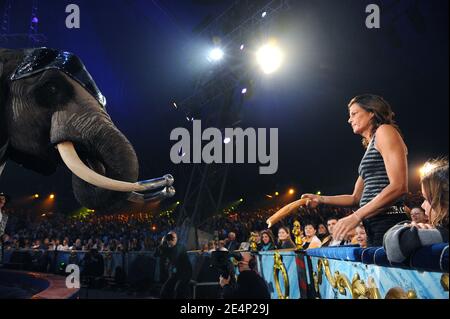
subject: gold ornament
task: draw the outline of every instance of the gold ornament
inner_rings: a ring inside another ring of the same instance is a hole
[[[300,222],[296,220],[295,222],[294,220],[293,226],[292,233],[294,236],[296,247],[298,249],[303,249],[303,242],[302,235],[301,226]]]
[[[450,274],[446,273],[441,276],[441,284],[444,290],[445,291],[449,291],[449,275]]]
[[[282,261],[282,258],[279,252],[275,252],[274,255],[274,277],[275,285],[278,295],[279,299],[289,299],[289,292],[290,290],[289,281],[286,269]],[[285,290],[285,294],[283,294],[281,288],[279,278],[279,272],[281,271],[283,278],[284,286]]]
[[[326,259],[319,259],[317,269],[318,269],[317,273],[313,273],[314,279],[315,288],[318,294],[319,292],[319,288],[322,281],[323,272],[325,271],[325,275],[328,281],[334,290],[336,288],[341,295],[347,295],[347,291],[350,292],[353,299],[379,299],[381,298],[379,290],[376,286],[374,279],[370,277],[368,279],[369,282],[367,286],[364,281],[360,277],[358,273],[354,274],[352,281],[349,280],[346,275],[342,274],[337,270],[332,276],[329,265],[329,261]]]

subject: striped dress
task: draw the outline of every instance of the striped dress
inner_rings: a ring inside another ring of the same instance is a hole
[[[383,158],[379,151],[375,147],[375,135],[368,147],[359,167],[359,174],[364,181],[364,188],[362,196],[360,202],[360,207],[364,206],[380,193],[383,189],[387,187],[390,183]],[[393,206],[403,206],[402,200],[401,200]]]

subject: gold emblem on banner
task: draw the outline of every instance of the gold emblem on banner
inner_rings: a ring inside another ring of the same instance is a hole
[[[289,293],[290,289],[288,276],[287,271],[284,264],[282,260],[282,258],[279,252],[275,252],[274,255],[274,277],[275,285],[278,295],[279,299],[289,299]],[[281,272],[283,279],[285,291],[283,295],[279,279],[279,273]]]
[[[349,291],[353,299],[381,299],[381,296],[373,278],[369,277],[367,286],[357,273],[353,277],[351,281],[350,281],[347,276],[337,271],[332,275],[329,265],[329,261],[326,259],[319,259],[317,267],[317,272],[314,272],[314,283],[317,293],[319,293],[319,288],[322,282],[323,271],[327,279],[333,289],[337,289],[341,295],[347,295],[347,290]]]
[[[415,291],[412,289],[406,291],[400,287],[393,287],[395,288],[391,288],[387,293],[386,292],[385,299],[417,299],[417,295]]]
[[[441,276],[441,284],[444,290],[445,291],[449,291],[449,275],[450,274],[446,273]]]

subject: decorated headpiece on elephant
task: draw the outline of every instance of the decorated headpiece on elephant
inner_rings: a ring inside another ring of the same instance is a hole
[[[53,174],[59,164],[64,163],[73,173],[72,184],[74,195],[83,206],[94,209],[105,209],[118,206],[126,201],[144,202],[172,197],[175,191],[172,186],[174,177],[168,175],[156,179],[138,182],[139,167],[136,153],[127,138],[116,128],[106,110],[106,100],[79,58],[71,53],[46,48],[19,50],[0,49],[0,175],[8,158],[24,167],[45,175]]]

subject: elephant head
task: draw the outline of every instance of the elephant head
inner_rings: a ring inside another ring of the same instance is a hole
[[[51,175],[59,164],[63,163],[73,172],[72,185],[75,197],[84,206],[95,209],[104,209],[113,207],[127,200],[142,202],[174,196],[174,190],[171,186],[174,179],[169,175],[153,180],[138,182],[138,162],[136,154],[132,146],[125,136],[116,128],[106,110],[106,101],[80,59],[71,53],[44,48],[21,51],[0,49],[0,168],[7,158],[41,174]]]

